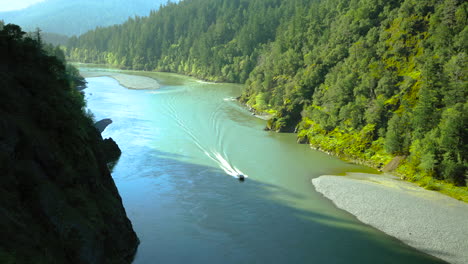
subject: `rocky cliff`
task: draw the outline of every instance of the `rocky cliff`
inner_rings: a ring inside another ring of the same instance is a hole
[[[0,203],[0,263],[130,263],[136,251],[138,239],[127,216],[120,196],[108,169],[107,164],[109,157],[105,150],[106,144],[88,116],[84,112],[84,98],[74,87],[73,81],[62,62],[54,57],[46,55],[41,48],[40,39],[26,37],[19,27],[12,25],[0,27]]]

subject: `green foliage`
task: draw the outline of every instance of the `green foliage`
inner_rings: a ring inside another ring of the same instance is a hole
[[[29,87],[27,93],[34,98],[34,102],[30,102],[28,106],[34,116],[34,121],[39,127],[50,130],[50,136],[58,142],[71,146],[82,146],[81,140],[89,136],[90,130],[83,129],[93,122],[83,114],[85,104],[83,95],[76,89],[84,80],[73,66],[65,64],[63,51],[50,45],[41,46],[39,42],[26,35],[19,26],[8,24],[0,32],[1,57],[3,65],[8,65],[10,73],[2,75],[2,106],[0,110],[13,111],[22,104],[15,107],[11,107],[17,93],[14,89],[8,90],[7,87],[18,85],[14,82],[19,81],[23,87]],[[74,155],[71,147],[69,155]],[[71,122],[77,126],[66,125]]]
[[[245,82],[256,63],[258,56],[264,45],[275,38],[276,30],[282,18],[291,15],[294,4],[288,1],[268,0],[193,0],[181,2],[177,4],[170,3],[156,11],[152,11],[148,17],[142,18],[138,17],[132,18],[122,25],[96,29],[80,36],[71,38],[68,43],[67,54],[71,60],[84,62],[103,63],[122,68],[128,68],[138,70],[152,70],[178,72],[214,81]]]
[[[272,94],[265,103],[274,109],[284,109],[295,102],[303,103],[303,108],[299,110],[303,118],[298,127],[300,142],[306,137],[313,146],[340,156],[357,160],[366,159],[378,167],[380,159],[384,165],[395,155],[406,156],[404,175],[413,174],[436,179],[444,179],[457,185],[466,185],[468,155],[466,137],[467,68],[466,41],[467,11],[468,3],[452,0],[436,2],[410,0],[402,1],[335,1],[311,2],[306,14],[298,12],[279,27],[276,40],[260,55],[262,59],[251,73],[242,97],[243,101],[250,102],[260,94]],[[268,125],[278,130],[285,123],[278,117]],[[372,136],[366,140],[357,138],[364,137],[371,125],[373,129]],[[301,34],[294,31],[299,28],[309,33],[304,39]],[[300,58],[298,63],[289,63],[285,58]],[[300,45],[292,36],[301,37]],[[304,120],[314,123],[304,127]]]
[[[443,179],[464,186],[468,168],[467,135],[467,72],[468,2],[457,0],[426,1],[422,0],[316,0],[192,0],[169,5],[145,18],[130,19],[124,25],[97,29],[70,40],[66,54],[74,60],[111,64],[117,67],[178,72],[212,80],[246,83],[240,101],[260,111],[276,113],[266,126],[278,132],[298,130],[301,143],[307,138],[312,145],[338,155],[358,159],[366,159],[377,166],[384,164],[397,154],[405,156],[406,176],[410,173],[436,179]]]
[[[407,124],[407,115],[400,117],[397,113],[388,121],[388,127],[387,132],[385,138],[385,150],[392,154],[396,154],[403,155],[408,153],[409,143],[410,137],[406,131],[408,131]]]
[[[83,94],[75,88],[76,84],[69,72],[77,70],[64,65],[63,52],[54,47],[48,46],[43,47],[38,36],[28,36],[16,25],[9,24],[0,29],[0,133],[0,169],[2,173],[0,180],[0,210],[3,216],[0,220],[0,227],[2,238],[9,238],[0,240],[0,263],[99,263],[103,258],[110,263],[121,263],[135,252],[138,242],[125,213],[120,197],[106,165],[108,158],[102,147],[107,147],[92,120],[83,113],[85,103]],[[57,54],[62,56],[51,56]]]

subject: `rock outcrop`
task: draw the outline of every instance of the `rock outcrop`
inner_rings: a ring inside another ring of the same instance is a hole
[[[112,123],[112,120],[107,118],[105,119],[103,119],[99,121],[94,124],[96,128],[97,128],[100,133],[102,133],[107,127],[108,126]]]
[[[120,157],[121,153],[121,151],[116,142],[111,138],[107,138],[103,140],[102,145],[102,150],[103,148],[106,163],[115,162]]]

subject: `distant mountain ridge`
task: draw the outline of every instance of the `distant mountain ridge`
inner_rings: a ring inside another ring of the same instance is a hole
[[[76,0],[72,1],[66,0],[47,0],[18,11],[0,12],[0,20],[4,20],[6,24],[13,23],[20,25],[25,31],[32,31],[39,27],[44,32],[56,33],[70,36],[82,34],[99,26],[107,26],[124,22],[130,17],[137,16],[145,16],[149,14],[151,10],[157,10],[161,4],[167,3],[167,0],[134,0],[130,1],[120,0],[102,0],[98,1],[84,0]],[[171,2],[177,2],[177,0]]]

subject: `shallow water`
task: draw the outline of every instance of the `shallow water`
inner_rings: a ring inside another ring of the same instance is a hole
[[[337,174],[351,171],[370,172],[374,170],[350,164],[295,143],[295,135],[262,131],[266,121],[254,117],[233,99],[240,94],[241,85],[201,83],[188,77],[158,73],[153,75],[163,87],[155,91],[125,89],[109,77],[88,78],[88,87],[85,91],[89,108],[94,112],[96,119],[111,118],[114,122],[104,131],[103,136],[115,139],[124,153],[112,171],[128,214],[141,241],[134,264],[147,263],[443,263],[415,250],[373,228],[361,223],[353,216],[337,208],[314,189],[310,180],[324,174]],[[241,183],[235,178],[239,172],[249,177]]]

